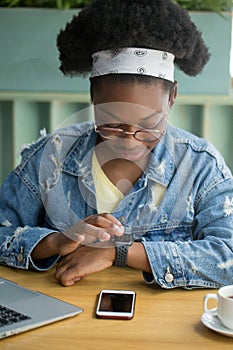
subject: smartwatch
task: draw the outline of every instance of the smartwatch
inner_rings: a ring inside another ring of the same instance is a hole
[[[130,234],[123,234],[123,236],[119,237],[115,240],[116,250],[115,266],[120,267],[126,267],[127,265],[128,251],[129,247],[133,244],[132,235]]]

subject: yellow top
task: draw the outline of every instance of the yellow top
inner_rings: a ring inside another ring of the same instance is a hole
[[[92,165],[92,175],[93,177],[96,190],[97,212],[100,213],[106,212],[111,213],[113,212],[120,202],[124,197],[123,193],[113,184],[105,174],[100,165],[97,159],[95,152],[93,152]]]
[[[114,211],[124,197],[124,195],[109,179],[105,174],[100,165],[97,159],[95,152],[93,152],[92,165],[92,173],[96,190],[97,213],[101,213],[105,212],[110,213],[114,212]],[[151,187],[151,201],[149,204],[150,209],[156,211],[164,196],[166,191],[166,187],[158,183]]]

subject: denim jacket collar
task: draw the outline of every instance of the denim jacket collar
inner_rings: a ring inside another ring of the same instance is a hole
[[[96,143],[97,135],[94,130],[93,124],[89,124],[89,128],[86,129],[78,139],[72,146],[63,164],[63,171],[75,176],[83,176],[87,177],[91,172],[92,156],[94,148]],[[157,144],[152,153],[151,159],[147,169],[145,172],[144,177],[161,184],[167,186],[172,176],[174,169],[173,153],[172,150],[173,149],[172,140],[169,136],[169,131],[170,127],[168,127],[168,131],[162,140]]]

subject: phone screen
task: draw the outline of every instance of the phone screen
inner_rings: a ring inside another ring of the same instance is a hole
[[[135,296],[135,291],[120,291],[102,290],[99,299],[96,313],[98,317],[107,318],[126,318],[128,319],[133,317],[134,306]]]

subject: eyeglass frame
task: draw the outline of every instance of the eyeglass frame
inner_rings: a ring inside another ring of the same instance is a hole
[[[118,139],[123,139],[127,136],[125,135],[133,135],[136,140],[140,142],[153,142],[160,139],[160,138],[166,134],[167,128],[167,124],[168,118],[166,118],[166,125],[164,129],[165,130],[151,129],[139,129],[134,132],[132,132],[126,131],[120,128],[103,127],[99,130],[97,129],[101,127],[101,126],[94,125],[95,132],[100,134],[100,136],[104,138],[109,140]],[[136,134],[141,132],[152,133],[156,133],[160,134],[159,137],[157,137],[152,140],[141,140],[136,137]],[[117,131],[124,133],[122,137],[105,137],[101,135],[101,129],[105,129]],[[165,112],[161,113],[164,116],[162,117],[167,116],[168,112],[168,105]],[[169,100],[170,102],[170,97]]]
[[[95,128],[95,132],[99,133],[101,137],[102,137],[109,140],[118,139],[123,139],[127,136],[125,135],[133,135],[136,140],[142,142],[153,142],[160,139],[160,137],[164,136],[166,133],[166,129],[162,130],[154,129],[149,131],[148,129],[140,129],[133,132],[126,131],[120,128],[102,127],[99,131],[98,129],[99,127],[95,125],[94,128]],[[157,133],[160,135],[157,137],[153,138],[153,140],[145,140],[137,138],[136,135],[142,132],[144,132],[150,134]],[[122,137],[108,137],[101,135],[101,129],[104,130],[115,131],[113,132],[118,131],[122,133]]]

